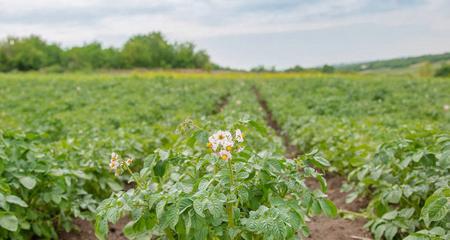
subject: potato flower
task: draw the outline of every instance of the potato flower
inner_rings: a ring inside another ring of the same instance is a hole
[[[222,150],[218,153],[219,155],[219,156],[221,159],[227,161],[225,160],[230,160],[231,158],[232,157],[230,152],[226,150]]]
[[[128,166],[132,164],[133,160],[132,158],[128,158],[125,162],[127,165]]]
[[[127,158],[126,160],[121,158],[120,157],[117,153],[113,152],[111,155],[111,159],[109,165],[110,169],[115,172],[116,177],[117,176],[121,174],[124,171],[133,163],[133,159],[131,158]]]
[[[237,142],[241,143],[245,140],[244,139],[243,135],[240,129],[237,129],[235,133],[235,138]]]
[[[239,152],[243,150],[243,147],[238,145],[244,141],[243,135],[240,129],[236,129],[235,136],[233,139],[233,134],[229,131],[220,130],[215,133],[208,138],[208,142],[207,146],[219,157],[224,160],[228,160],[232,158],[232,152],[234,151]]]

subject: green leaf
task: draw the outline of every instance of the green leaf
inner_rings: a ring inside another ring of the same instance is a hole
[[[414,214],[415,210],[414,208],[404,208],[406,209],[402,209],[399,213],[399,217],[400,216],[404,218],[409,218]]]
[[[178,206],[174,204],[173,204],[168,207],[167,208],[162,214],[160,221],[161,228],[165,229],[165,228],[169,227],[173,229],[175,229],[176,224],[177,224],[179,219],[179,215]]]
[[[158,219],[160,219],[161,218],[164,211],[165,206],[166,204],[166,200],[161,200],[161,201],[157,203],[156,208],[156,214]]]
[[[101,216],[97,216],[96,218],[95,227],[95,233],[96,237],[100,240],[106,240],[106,238],[108,231],[108,223],[106,219],[107,218],[102,218]]]
[[[403,239],[404,240],[428,240],[431,238],[428,238],[428,237],[421,234],[418,234],[414,233],[410,235]]]
[[[402,195],[402,191],[399,189],[395,189],[391,191],[390,191],[387,196],[386,199],[389,203],[399,203],[400,200]]]
[[[35,178],[27,176],[23,177],[21,177],[19,178],[19,182],[25,187],[30,190],[34,188],[36,184],[36,182]]]
[[[179,213],[182,214],[185,210],[193,205],[193,201],[189,198],[182,198],[178,203],[179,209]]]
[[[132,239],[144,234],[148,234],[153,228],[156,224],[157,223],[155,214],[148,214],[148,213],[143,215],[138,219],[134,221],[129,222],[124,228],[123,231],[125,236]]]
[[[385,213],[382,217],[382,218],[388,220],[392,220],[396,218],[398,214],[399,213],[395,210],[393,211],[389,211],[391,212]]]
[[[263,135],[267,135],[267,129],[263,126],[265,125],[260,124],[260,123],[253,120],[251,120],[250,122],[249,120],[249,125],[251,126],[257,131],[261,134]]]
[[[118,183],[114,181],[107,181],[107,185],[111,188],[112,191],[116,192],[122,190],[122,186]]]
[[[313,157],[309,159],[315,166],[321,168],[326,167],[330,167],[330,165],[329,161],[324,158],[320,156],[315,155],[314,157],[313,155]]]
[[[6,196],[6,201],[10,203],[12,203],[18,205],[22,207],[28,207],[28,204],[25,202],[20,198],[14,195],[10,195]]]
[[[224,209],[223,208],[223,203],[221,202],[217,199],[210,199],[212,200],[208,201],[207,207],[209,212],[210,212],[214,219],[218,219],[224,215],[225,213]]]
[[[441,227],[435,227],[433,228],[429,231],[429,232],[434,235],[440,236],[444,236],[446,234],[446,230]]]
[[[160,160],[165,161],[163,160],[167,160],[169,156],[169,152],[167,151],[166,151],[159,149],[158,151],[160,158]]]
[[[385,231],[384,235],[385,235],[386,240],[390,240],[394,239],[394,238],[398,231],[398,228],[397,227],[393,225],[389,225]]]
[[[18,228],[18,220],[15,215],[9,214],[0,214],[0,226],[9,231],[15,232]]]
[[[381,238],[383,235],[386,229],[386,225],[384,224],[380,224],[382,225],[377,226],[374,233],[375,233],[374,236],[375,239],[377,240],[381,239]]]
[[[327,184],[325,179],[322,175],[318,175],[316,178],[319,182],[321,187],[321,191],[325,193],[327,192]]]
[[[337,209],[333,202],[328,199],[324,199],[322,198],[318,200],[318,201],[322,210],[327,216],[332,217],[336,217],[337,215]]]
[[[435,221],[439,221],[443,219],[447,214],[448,212],[447,199],[444,197],[439,197],[430,202],[427,202],[426,206],[422,209],[421,216],[427,226],[429,226],[431,222]]]
[[[203,213],[205,206],[205,205],[201,199],[195,199],[193,203],[193,206],[194,210],[198,216],[199,215],[201,217],[205,217],[204,213]]]

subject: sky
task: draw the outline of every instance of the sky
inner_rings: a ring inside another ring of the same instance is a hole
[[[192,41],[201,49],[207,50],[213,61],[223,66],[246,69],[259,65],[274,66],[280,69],[295,65],[310,67],[326,64],[348,63],[407,56],[435,53],[450,52],[450,0],[243,0],[149,0],[145,1],[131,0],[123,1],[109,0],[0,0],[0,39],[10,35],[17,36],[38,35],[49,41],[68,47],[94,41],[102,42],[106,46],[120,47],[131,36],[160,30],[170,41]]]

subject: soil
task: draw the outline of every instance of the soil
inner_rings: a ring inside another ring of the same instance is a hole
[[[93,223],[86,220],[76,219],[75,218],[74,223],[77,228],[69,232],[65,232],[63,231],[59,233],[59,239],[64,240],[97,240],[94,229]],[[123,235],[122,230],[129,220],[126,217],[121,219],[115,224],[109,226],[108,240],[127,240],[127,238]]]
[[[217,114],[223,111],[223,110],[228,103],[229,97],[231,95],[227,94],[222,96],[221,97],[218,102],[217,102],[215,107],[213,111],[212,110],[212,114]]]
[[[311,235],[306,239],[313,240],[321,240],[325,239],[330,240],[337,240],[358,239],[362,240],[371,239],[371,234],[363,227],[366,223],[365,219],[358,218],[354,220],[339,218],[334,219],[323,216],[318,216],[313,218],[309,225]],[[332,200],[338,208],[347,210],[357,212],[366,207],[368,202],[368,199],[357,199],[349,204],[345,203],[346,193],[341,192],[340,189],[342,185],[345,181],[344,177],[336,175],[329,175],[325,177],[327,178],[328,190],[327,194],[330,200]],[[317,181],[310,180],[306,182],[309,187],[314,189],[319,187]]]
[[[266,121],[267,123],[275,132],[282,140],[286,150],[286,157],[289,158],[294,158],[302,153],[296,146],[292,144],[288,135],[282,131],[282,129],[276,120],[273,116],[272,112],[268,106],[267,102],[261,95],[259,91],[256,87],[253,86],[253,90],[261,107],[265,113]]]

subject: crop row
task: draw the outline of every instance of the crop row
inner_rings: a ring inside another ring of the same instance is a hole
[[[446,79],[390,79],[370,77],[366,79],[346,79],[338,78],[313,78],[272,81],[268,80],[259,82],[259,87],[270,106],[276,119],[281,123],[283,130],[291,136],[294,143],[302,150],[307,151],[317,147],[332,162],[329,171],[348,176],[349,184],[343,186],[343,190],[351,192],[346,200],[350,202],[358,197],[367,196],[370,200],[364,214],[370,220],[367,225],[376,238],[396,239],[409,236],[408,239],[439,239],[449,235],[448,217],[449,197],[450,144],[448,132],[450,131],[450,114],[447,103],[450,84]]]

